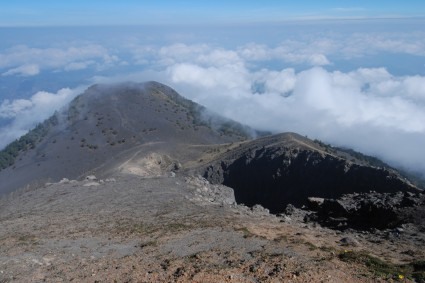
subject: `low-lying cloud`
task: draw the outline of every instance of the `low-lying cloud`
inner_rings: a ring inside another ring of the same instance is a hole
[[[25,134],[39,123],[53,115],[55,111],[61,108],[72,100],[74,97],[83,92],[84,87],[80,87],[75,89],[71,89],[67,88],[61,89],[56,93],[52,93],[43,91],[38,92],[28,99],[19,99],[11,101],[5,99],[0,106],[0,118],[12,120],[7,126],[0,127],[0,136],[2,137],[0,141],[0,148],[4,147],[11,142]]]
[[[227,49],[200,44],[195,45],[175,44],[163,47],[157,51],[145,49],[148,55],[137,54],[138,60],[150,58],[150,65],[154,67],[135,76],[144,80],[157,79],[174,87],[182,94],[197,102],[202,104],[223,115],[256,128],[277,132],[292,131],[314,138],[318,138],[335,145],[351,147],[362,152],[380,157],[389,163],[425,173],[423,141],[425,141],[425,76],[397,76],[390,73],[385,67],[375,68],[359,68],[348,72],[327,70],[324,66],[333,63],[326,57],[340,45],[328,40],[323,40],[316,44],[320,48],[304,47],[295,52],[298,42],[288,43],[289,47],[280,46],[272,48],[265,45],[251,44],[233,49]],[[368,38],[358,35],[353,35],[348,40],[353,42],[366,40],[370,45],[370,52],[388,51],[397,53],[404,45],[411,54],[424,55],[419,47],[423,45],[423,40],[414,44],[400,40],[377,38]],[[251,64],[279,58],[287,62],[293,61],[308,63],[313,66],[298,72],[293,68],[272,69]],[[362,45],[340,51],[340,56],[366,56]]]
[[[185,95],[223,115],[259,129],[271,130],[275,132],[294,131],[338,145],[348,146],[369,154],[376,155],[391,163],[425,172],[423,141],[425,141],[425,77],[417,76],[395,77],[384,68],[370,69],[359,69],[351,72],[327,71],[319,66],[296,73],[294,69],[250,71],[242,65],[225,65],[221,67],[204,67],[194,64],[183,64],[179,63],[169,67],[164,73],[169,83]]]
[[[100,64],[116,64],[127,61],[132,70],[139,65],[142,71],[135,73],[124,73],[114,76],[93,76],[92,82],[137,81],[157,80],[173,87],[183,95],[227,117],[256,128],[276,132],[293,131],[340,146],[347,146],[368,154],[377,156],[394,165],[398,165],[425,173],[425,149],[423,145],[425,138],[425,77],[420,75],[394,75],[385,66],[373,68],[353,68],[349,71],[337,71],[336,61],[371,56],[382,53],[410,55],[425,57],[425,33],[417,32],[413,34],[374,34],[368,33],[315,37],[305,36],[298,39],[286,39],[275,45],[253,42],[230,48],[208,44],[189,44],[181,43],[159,46],[133,45],[124,45],[120,54],[127,54],[131,58],[119,58],[106,48],[91,43],[88,48],[48,49],[36,49],[24,46],[13,48],[0,55],[0,68],[6,69],[2,75],[33,75],[46,69],[79,70]],[[0,117],[11,119],[13,123],[0,129],[2,137],[0,147],[22,134],[34,125],[35,116],[38,122],[47,117],[81,91],[65,89],[57,93],[37,94],[27,100],[3,101],[0,107]]]

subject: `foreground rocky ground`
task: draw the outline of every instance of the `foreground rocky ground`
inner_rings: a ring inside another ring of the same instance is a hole
[[[212,185],[202,178],[182,175],[169,172],[161,176],[143,176],[118,172],[113,178],[98,180],[93,176],[81,181],[66,180],[27,191],[16,192],[0,199],[0,282],[279,282],[384,282],[388,281],[423,282],[424,258],[424,232],[409,224],[391,229],[370,231],[338,230],[322,227],[314,221],[305,222],[308,212],[298,209],[288,209],[287,214],[273,215],[259,205],[252,208],[235,204],[232,189],[219,185]]]

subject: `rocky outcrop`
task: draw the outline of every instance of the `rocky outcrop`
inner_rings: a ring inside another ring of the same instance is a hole
[[[425,195],[421,193],[400,192],[394,193],[383,193],[371,192],[373,193],[348,194],[336,199],[323,199],[319,202],[317,198],[312,198],[308,200],[308,208],[314,210],[314,212],[306,216],[305,221],[316,221],[325,226],[333,228],[342,229],[351,228],[364,230],[373,229],[386,229],[395,228],[403,224],[410,223],[420,225],[424,221],[419,220],[424,216],[425,202]]]
[[[199,176],[196,177],[190,176],[186,177],[185,181],[192,190],[193,194],[187,199],[203,204],[233,205],[235,202],[234,192],[231,188],[221,185],[214,185],[210,184],[207,180]]]
[[[275,213],[282,212],[286,205],[290,203],[299,207],[306,204],[307,198],[312,196],[326,198],[336,198],[345,194],[355,192],[359,193],[372,191],[383,192],[390,192],[405,191],[416,192],[416,188],[398,174],[395,170],[370,166],[353,162],[346,158],[340,157],[337,153],[327,152],[326,149],[303,137],[293,133],[265,138],[243,144],[240,148],[230,151],[204,168],[203,176],[213,183],[221,183],[234,189],[237,202],[252,206],[256,204],[260,204]]]

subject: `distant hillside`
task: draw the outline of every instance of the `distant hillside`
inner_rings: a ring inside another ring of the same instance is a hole
[[[73,100],[65,110],[57,113],[0,152],[0,193],[10,191],[35,181],[58,180],[65,177],[74,178],[81,176],[107,162],[112,163],[114,156],[130,154],[131,150],[143,144],[163,142],[179,144],[214,144],[246,140],[258,134],[255,130],[209,112],[203,107],[181,96],[171,88],[156,82],[148,82],[143,84],[125,83],[110,85],[94,85]]]

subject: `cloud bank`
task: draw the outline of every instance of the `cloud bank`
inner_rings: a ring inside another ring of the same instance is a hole
[[[378,69],[359,69],[348,73],[327,71],[319,66],[297,73],[292,69],[284,69],[280,71],[262,70],[258,72],[250,72],[242,66],[203,67],[191,64],[177,64],[168,68],[166,73],[171,84],[190,98],[228,117],[260,129],[270,130],[275,132],[294,131],[338,145],[348,146],[369,154],[376,155],[393,164],[401,165],[410,169],[418,169],[425,173],[423,141],[425,141],[425,77],[417,76],[395,77],[382,68]]]
[[[34,76],[47,70],[78,71],[92,68],[99,70],[106,66],[113,70],[107,74],[94,72],[91,82],[138,81],[157,80],[173,87],[183,95],[225,116],[256,128],[277,132],[292,131],[336,145],[350,147],[362,152],[382,158],[389,163],[425,173],[425,147],[425,77],[421,75],[406,75],[394,74],[383,64],[373,67],[358,66],[351,68],[340,68],[340,61],[347,62],[377,56],[413,56],[419,60],[425,59],[425,32],[419,31],[401,33],[379,32],[324,33],[320,34],[303,33],[294,37],[287,37],[275,44],[260,42],[247,42],[231,47],[217,44],[201,43],[146,44],[142,39],[133,39],[113,49],[93,43],[63,48],[36,48],[22,45],[10,48],[0,53],[0,68],[2,76]],[[9,125],[0,129],[1,140],[0,147],[13,140],[62,106],[83,89],[74,90],[63,89],[55,93],[39,92],[29,99],[3,101],[0,106],[0,118],[12,121]],[[124,67],[121,62],[130,62]],[[120,64],[120,69],[112,72]]]
[[[50,117],[57,110],[61,108],[72,100],[74,97],[83,92],[84,87],[80,87],[75,89],[64,88],[55,93],[51,93],[43,91],[38,92],[28,99],[19,99],[11,101],[5,99],[0,105],[0,118],[12,120],[9,124],[3,127],[0,127],[0,133],[1,137],[0,144],[1,149],[11,142],[25,134],[39,123]]]
[[[149,64],[157,67],[131,78],[157,79],[174,87],[182,94],[197,102],[202,104],[223,115],[256,128],[277,132],[292,131],[323,140],[339,146],[347,146],[368,154],[377,156],[392,164],[425,173],[425,150],[422,145],[425,140],[425,77],[417,75],[413,76],[397,76],[392,74],[385,68],[360,68],[347,72],[326,70],[326,65],[332,64],[327,56],[328,51],[321,53],[299,51],[297,56],[281,47],[272,48],[264,45],[250,44],[234,49],[227,49],[205,45],[193,45],[175,44],[160,48],[153,57],[151,49],[144,58],[141,54],[136,54],[137,60],[151,60]],[[253,67],[253,62],[277,59],[307,63],[312,66],[300,71],[290,68],[275,69]],[[384,49],[396,52],[401,45],[393,41],[381,41],[377,39],[370,39],[372,46],[368,52],[377,52]],[[358,56],[362,53],[361,48],[342,51],[343,56]],[[322,42],[323,49],[333,50],[335,45]],[[423,54],[416,46],[411,46],[408,52]]]

